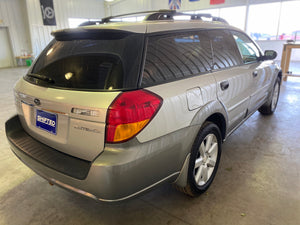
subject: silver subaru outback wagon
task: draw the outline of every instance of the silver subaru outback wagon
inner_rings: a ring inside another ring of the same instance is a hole
[[[238,127],[257,110],[266,115],[272,114],[276,108],[280,89],[281,71],[272,60],[276,57],[276,52],[269,50],[263,54],[257,45],[243,32],[227,24],[223,19],[204,15],[191,15],[189,21],[173,20],[182,14],[173,11],[159,11],[146,14],[145,21],[132,23],[112,22],[114,18],[104,18],[100,25],[91,25],[73,29],[60,30],[53,33],[54,39],[43,51],[25,76],[17,82],[14,89],[17,114],[6,122],[6,133],[12,150],[20,160],[38,174],[52,183],[92,198],[104,201],[120,201],[136,195],[162,182],[167,181],[175,183],[178,189],[191,196],[197,196],[207,190],[215,177],[220,159],[222,142]]]

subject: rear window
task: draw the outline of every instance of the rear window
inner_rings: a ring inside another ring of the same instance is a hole
[[[32,69],[25,77],[26,80],[41,86],[61,88],[76,90],[83,90],[106,91],[116,90],[133,89],[137,87],[139,70],[141,61],[144,39],[142,34],[132,34],[120,35],[117,39],[115,33],[111,39],[107,34],[101,38],[81,38],[72,39],[69,37],[65,39],[53,40],[40,55]]]

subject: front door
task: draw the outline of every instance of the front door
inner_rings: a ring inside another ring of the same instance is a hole
[[[223,105],[226,109],[228,116],[228,130],[229,132],[237,126],[245,117],[247,113],[247,109],[249,105],[250,97],[250,91],[252,83],[252,78],[247,71],[240,67],[242,64],[241,56],[234,40],[231,33],[227,31],[217,30],[213,30],[215,31],[210,31],[212,43],[213,53],[213,73],[216,80],[217,86],[217,95],[219,100]]]
[[[268,94],[269,87],[271,80],[271,76],[272,72],[270,66],[271,61],[267,62],[262,61],[261,52],[251,39],[244,34],[236,31],[232,31],[233,36],[236,42],[243,60],[244,65],[243,68],[248,75],[248,76],[252,77],[251,82],[251,87],[250,100],[249,109],[248,107],[249,112],[254,112],[258,107],[264,103]]]

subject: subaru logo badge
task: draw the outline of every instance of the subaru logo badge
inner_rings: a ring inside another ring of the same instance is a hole
[[[36,98],[35,100],[34,98],[34,102],[36,105],[40,105],[41,104],[40,100]]]

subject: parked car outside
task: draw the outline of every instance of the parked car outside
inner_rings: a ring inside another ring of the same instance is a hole
[[[6,122],[6,134],[12,150],[27,166],[50,182],[94,199],[105,201],[119,201],[132,197],[166,181],[175,183],[180,190],[191,196],[197,196],[207,190],[215,177],[220,160],[222,143],[238,127],[258,109],[263,115],[271,115],[276,108],[280,90],[281,73],[279,67],[272,61],[276,56],[276,52],[269,50],[263,54],[255,42],[242,31],[227,24],[222,19],[205,15],[191,15],[191,21],[175,21],[172,16],[179,14],[173,11],[159,11],[148,14],[144,22],[125,23],[120,22],[110,23],[109,18],[102,20],[102,24],[55,31],[53,40],[43,51],[24,77],[17,82],[14,88],[17,114]],[[202,21],[202,17],[208,17],[213,21]]]
[[[293,31],[293,32],[289,34],[283,33],[281,35],[280,34],[278,39],[281,40],[292,40],[296,41],[300,40],[300,31]]]
[[[251,38],[253,38],[255,40],[273,40],[273,36],[269,34],[259,33],[252,33],[250,34]],[[276,36],[275,39],[276,41]]]

